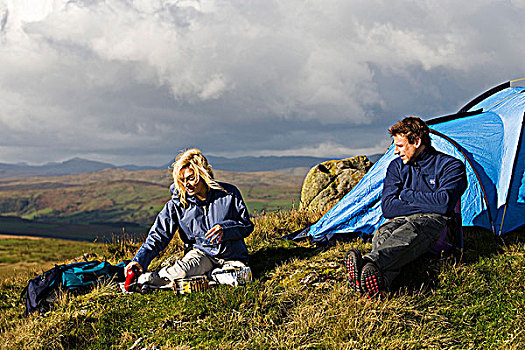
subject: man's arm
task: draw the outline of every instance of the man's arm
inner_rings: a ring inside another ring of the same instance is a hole
[[[456,159],[446,163],[441,172],[442,174],[438,180],[438,188],[433,192],[426,192],[416,191],[412,189],[403,189],[399,195],[400,199],[420,212],[429,213],[435,213],[445,215],[450,213],[466,189],[467,185],[467,180],[465,166],[461,161]]]
[[[382,199],[381,206],[384,217],[388,219],[400,216],[404,216],[414,214],[421,211],[400,198],[400,194],[404,186],[404,181],[401,175],[401,170],[402,162],[394,160],[389,164],[383,186]]]

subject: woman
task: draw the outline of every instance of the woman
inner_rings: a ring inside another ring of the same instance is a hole
[[[173,166],[173,174],[174,182],[170,188],[172,196],[158,215],[150,231],[146,240],[126,268],[126,272],[133,266],[137,266],[140,273],[147,270],[150,263],[169,243],[177,229],[182,240],[188,248],[185,255],[171,266],[163,268],[156,272],[140,274],[137,283],[159,286],[165,285],[175,280],[204,274],[227,263],[244,264],[248,262],[248,253],[244,240],[254,229],[240,192],[234,185],[213,181],[212,168],[199,149],[190,149],[178,155]]]

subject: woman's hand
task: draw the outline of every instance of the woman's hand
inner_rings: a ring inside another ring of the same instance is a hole
[[[143,268],[140,263],[139,263],[135,261],[131,261],[128,265],[125,266],[124,271],[125,276],[127,276],[128,270],[132,268],[130,267],[137,266],[138,268],[140,273],[144,273]]]
[[[208,240],[213,243],[215,240],[217,244],[218,243],[221,241],[224,233],[223,229],[220,225],[216,225],[208,231],[205,236]]]

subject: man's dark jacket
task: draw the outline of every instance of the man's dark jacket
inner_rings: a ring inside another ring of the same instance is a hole
[[[383,216],[388,219],[400,216],[405,216],[418,213],[434,213],[449,216],[453,213],[454,208],[467,186],[467,178],[464,164],[457,159],[436,150],[428,145],[413,162],[404,165],[400,157],[391,162],[387,170],[382,196],[382,206]]]

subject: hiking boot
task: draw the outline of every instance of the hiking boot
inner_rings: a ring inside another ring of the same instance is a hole
[[[384,280],[382,274],[376,264],[372,262],[367,262],[363,267],[361,273],[360,281],[361,287],[370,299],[375,299],[379,297],[383,294],[384,290]]]
[[[360,284],[360,277],[362,261],[362,256],[358,249],[352,249],[347,252],[344,259],[344,263],[347,273],[347,278],[350,288],[359,293],[363,293]]]

